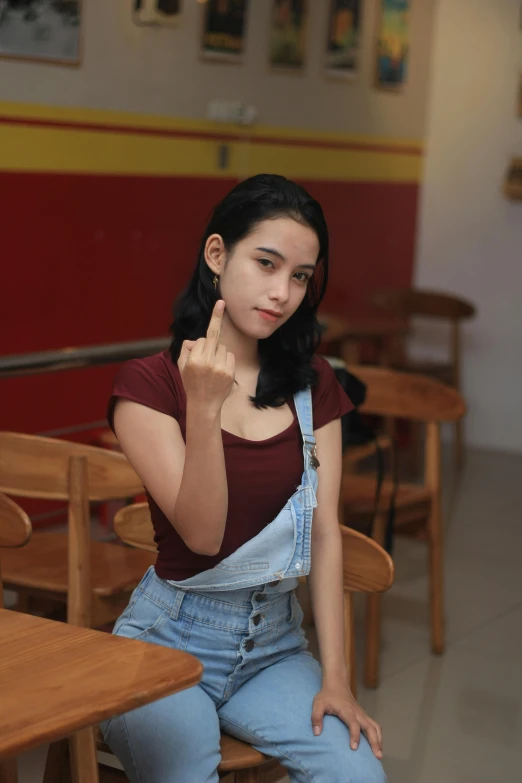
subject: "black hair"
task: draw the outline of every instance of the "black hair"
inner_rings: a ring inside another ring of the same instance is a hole
[[[312,357],[320,341],[320,329],[317,318],[317,311],[326,290],[328,275],[329,240],[327,225],[320,205],[304,188],[280,175],[259,174],[239,183],[214,209],[203,235],[195,270],[186,288],[174,304],[170,352],[173,362],[177,364],[183,341],[205,337],[213,308],[220,296],[213,284],[214,274],[205,262],[205,248],[208,237],[215,233],[222,237],[227,253],[231,253],[237,243],[247,236],[264,220],[288,217],[314,230],[319,242],[319,250],[316,268],[308,283],[305,297],[296,312],[276,331],[268,338],[259,341],[260,370],[255,397],[250,398],[257,408],[280,406],[295,393],[317,382],[317,373],[312,365]]]

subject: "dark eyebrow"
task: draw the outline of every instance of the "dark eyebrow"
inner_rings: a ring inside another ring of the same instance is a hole
[[[261,247],[257,247],[256,250],[270,254],[275,256],[279,258],[284,261],[286,260],[283,254],[277,250],[272,248]],[[316,265],[312,264],[299,264],[298,267],[308,269],[315,270]]]

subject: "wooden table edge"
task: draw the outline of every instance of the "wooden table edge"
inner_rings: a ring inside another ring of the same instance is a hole
[[[179,655],[193,660],[193,670],[171,681],[167,675],[142,692],[136,691],[119,702],[116,696],[104,708],[93,707],[87,716],[79,710],[77,719],[73,716],[66,727],[54,725],[48,722],[41,726],[41,730],[30,735],[21,734],[18,741],[10,735],[0,734],[0,760],[9,759],[34,748],[65,738],[81,729],[95,726],[102,721],[145,705],[192,687],[200,682],[203,671],[203,664],[194,656],[187,652],[171,649]],[[151,647],[150,643],[134,639],[127,639],[123,637],[111,637],[121,639],[123,643],[130,642]],[[53,621],[27,615],[33,620],[62,625]],[[1,609],[0,616],[4,613],[11,613],[11,610]],[[97,633],[111,636],[99,630]],[[80,629],[87,631],[92,629]]]

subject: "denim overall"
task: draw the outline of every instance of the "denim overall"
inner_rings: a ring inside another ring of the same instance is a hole
[[[170,584],[186,590],[222,591],[252,587],[275,581],[293,580],[285,585],[285,590],[295,589],[297,583],[296,578],[310,573],[311,557],[311,533],[313,510],[316,506],[317,472],[313,464],[316,458],[311,395],[309,389],[296,393],[294,400],[303,441],[304,469],[301,485],[288,501],[277,517],[258,534],[213,568],[179,582],[168,580]]]
[[[348,729],[336,716],[325,716],[323,734],[314,737],[311,722],[312,701],[321,687],[322,674],[320,665],[307,650],[308,644],[301,626],[303,614],[295,594],[299,576],[311,572],[311,531],[318,482],[311,395],[308,389],[295,394],[295,406],[303,439],[304,467],[301,484],[272,523],[215,567],[182,581],[163,580],[150,568],[132,595],[130,603],[113,628],[115,634],[172,647],[194,654],[205,666],[199,685],[102,723],[103,736],[125,768],[131,783],[218,783],[221,731],[251,744],[265,754],[278,758],[287,769],[290,780],[299,783],[384,783],[385,777],[364,736],[357,751],[350,750]]]

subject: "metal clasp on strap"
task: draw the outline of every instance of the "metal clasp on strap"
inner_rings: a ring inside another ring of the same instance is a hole
[[[317,450],[315,440],[311,441],[305,437],[305,442],[306,446],[310,459],[312,467],[316,470],[320,465],[317,455]]]

